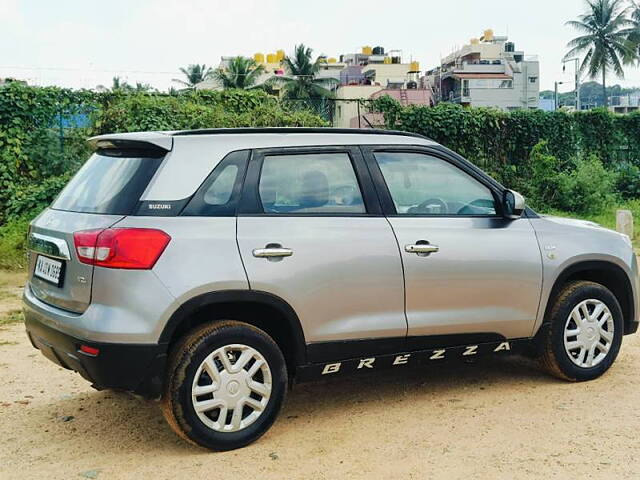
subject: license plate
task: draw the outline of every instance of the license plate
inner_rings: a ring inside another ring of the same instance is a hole
[[[42,279],[57,286],[60,286],[62,282],[62,278],[63,262],[39,255],[38,254],[35,267],[34,276]]]

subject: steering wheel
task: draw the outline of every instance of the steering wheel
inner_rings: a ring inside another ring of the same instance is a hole
[[[444,214],[448,213],[449,209],[447,203],[443,200],[439,198],[433,197],[435,198],[430,198],[424,201],[417,206],[409,209],[409,213],[422,214]],[[439,207],[438,211],[433,211],[435,206]]]

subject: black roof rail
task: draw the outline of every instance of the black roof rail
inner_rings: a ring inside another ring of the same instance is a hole
[[[380,135],[391,135],[413,137],[432,141],[427,137],[415,133],[392,130],[351,128],[311,127],[242,127],[240,128],[215,128],[188,130],[174,132],[171,134],[175,136],[194,135],[235,134],[315,134],[319,133],[324,134],[357,134]]]

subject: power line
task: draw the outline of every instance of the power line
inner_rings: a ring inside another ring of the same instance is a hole
[[[95,69],[71,67],[32,67],[24,66],[0,65],[0,69],[29,70],[56,71],[75,71],[82,72],[105,73],[141,74],[151,74],[174,75],[179,75],[184,73],[180,70],[170,71],[155,71],[135,70],[113,69]],[[293,75],[286,75],[290,77],[303,78],[307,77],[323,79],[324,78],[334,78],[332,77],[325,77],[311,74],[299,75]],[[240,74],[233,74],[233,76],[243,76],[256,75],[252,72],[248,73]],[[274,74],[275,77],[284,76]],[[270,72],[264,72],[268,74]]]

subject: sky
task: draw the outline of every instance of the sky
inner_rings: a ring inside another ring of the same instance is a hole
[[[542,89],[553,89],[555,81],[564,82],[559,91],[573,90],[573,64],[568,64],[564,74],[561,62],[567,42],[577,34],[563,24],[584,11],[584,0],[450,0],[445,2],[429,0],[362,1],[358,0],[325,0],[318,2],[293,0],[0,0],[0,76],[27,80],[30,84],[93,88],[100,84],[110,86],[112,77],[118,76],[132,84],[144,82],[164,91],[173,84],[172,79],[180,77],[179,68],[195,62],[217,67],[221,56],[242,55],[251,56],[256,52],[292,51],[295,44],[302,43],[314,49],[314,53],[332,56],[359,51],[363,45],[403,50],[404,60],[418,60],[423,71],[439,64],[440,59],[491,27],[499,35],[506,35],[527,55],[539,55]],[[640,86],[640,69],[627,68],[625,80],[609,77],[609,84],[619,83],[625,86]]]

